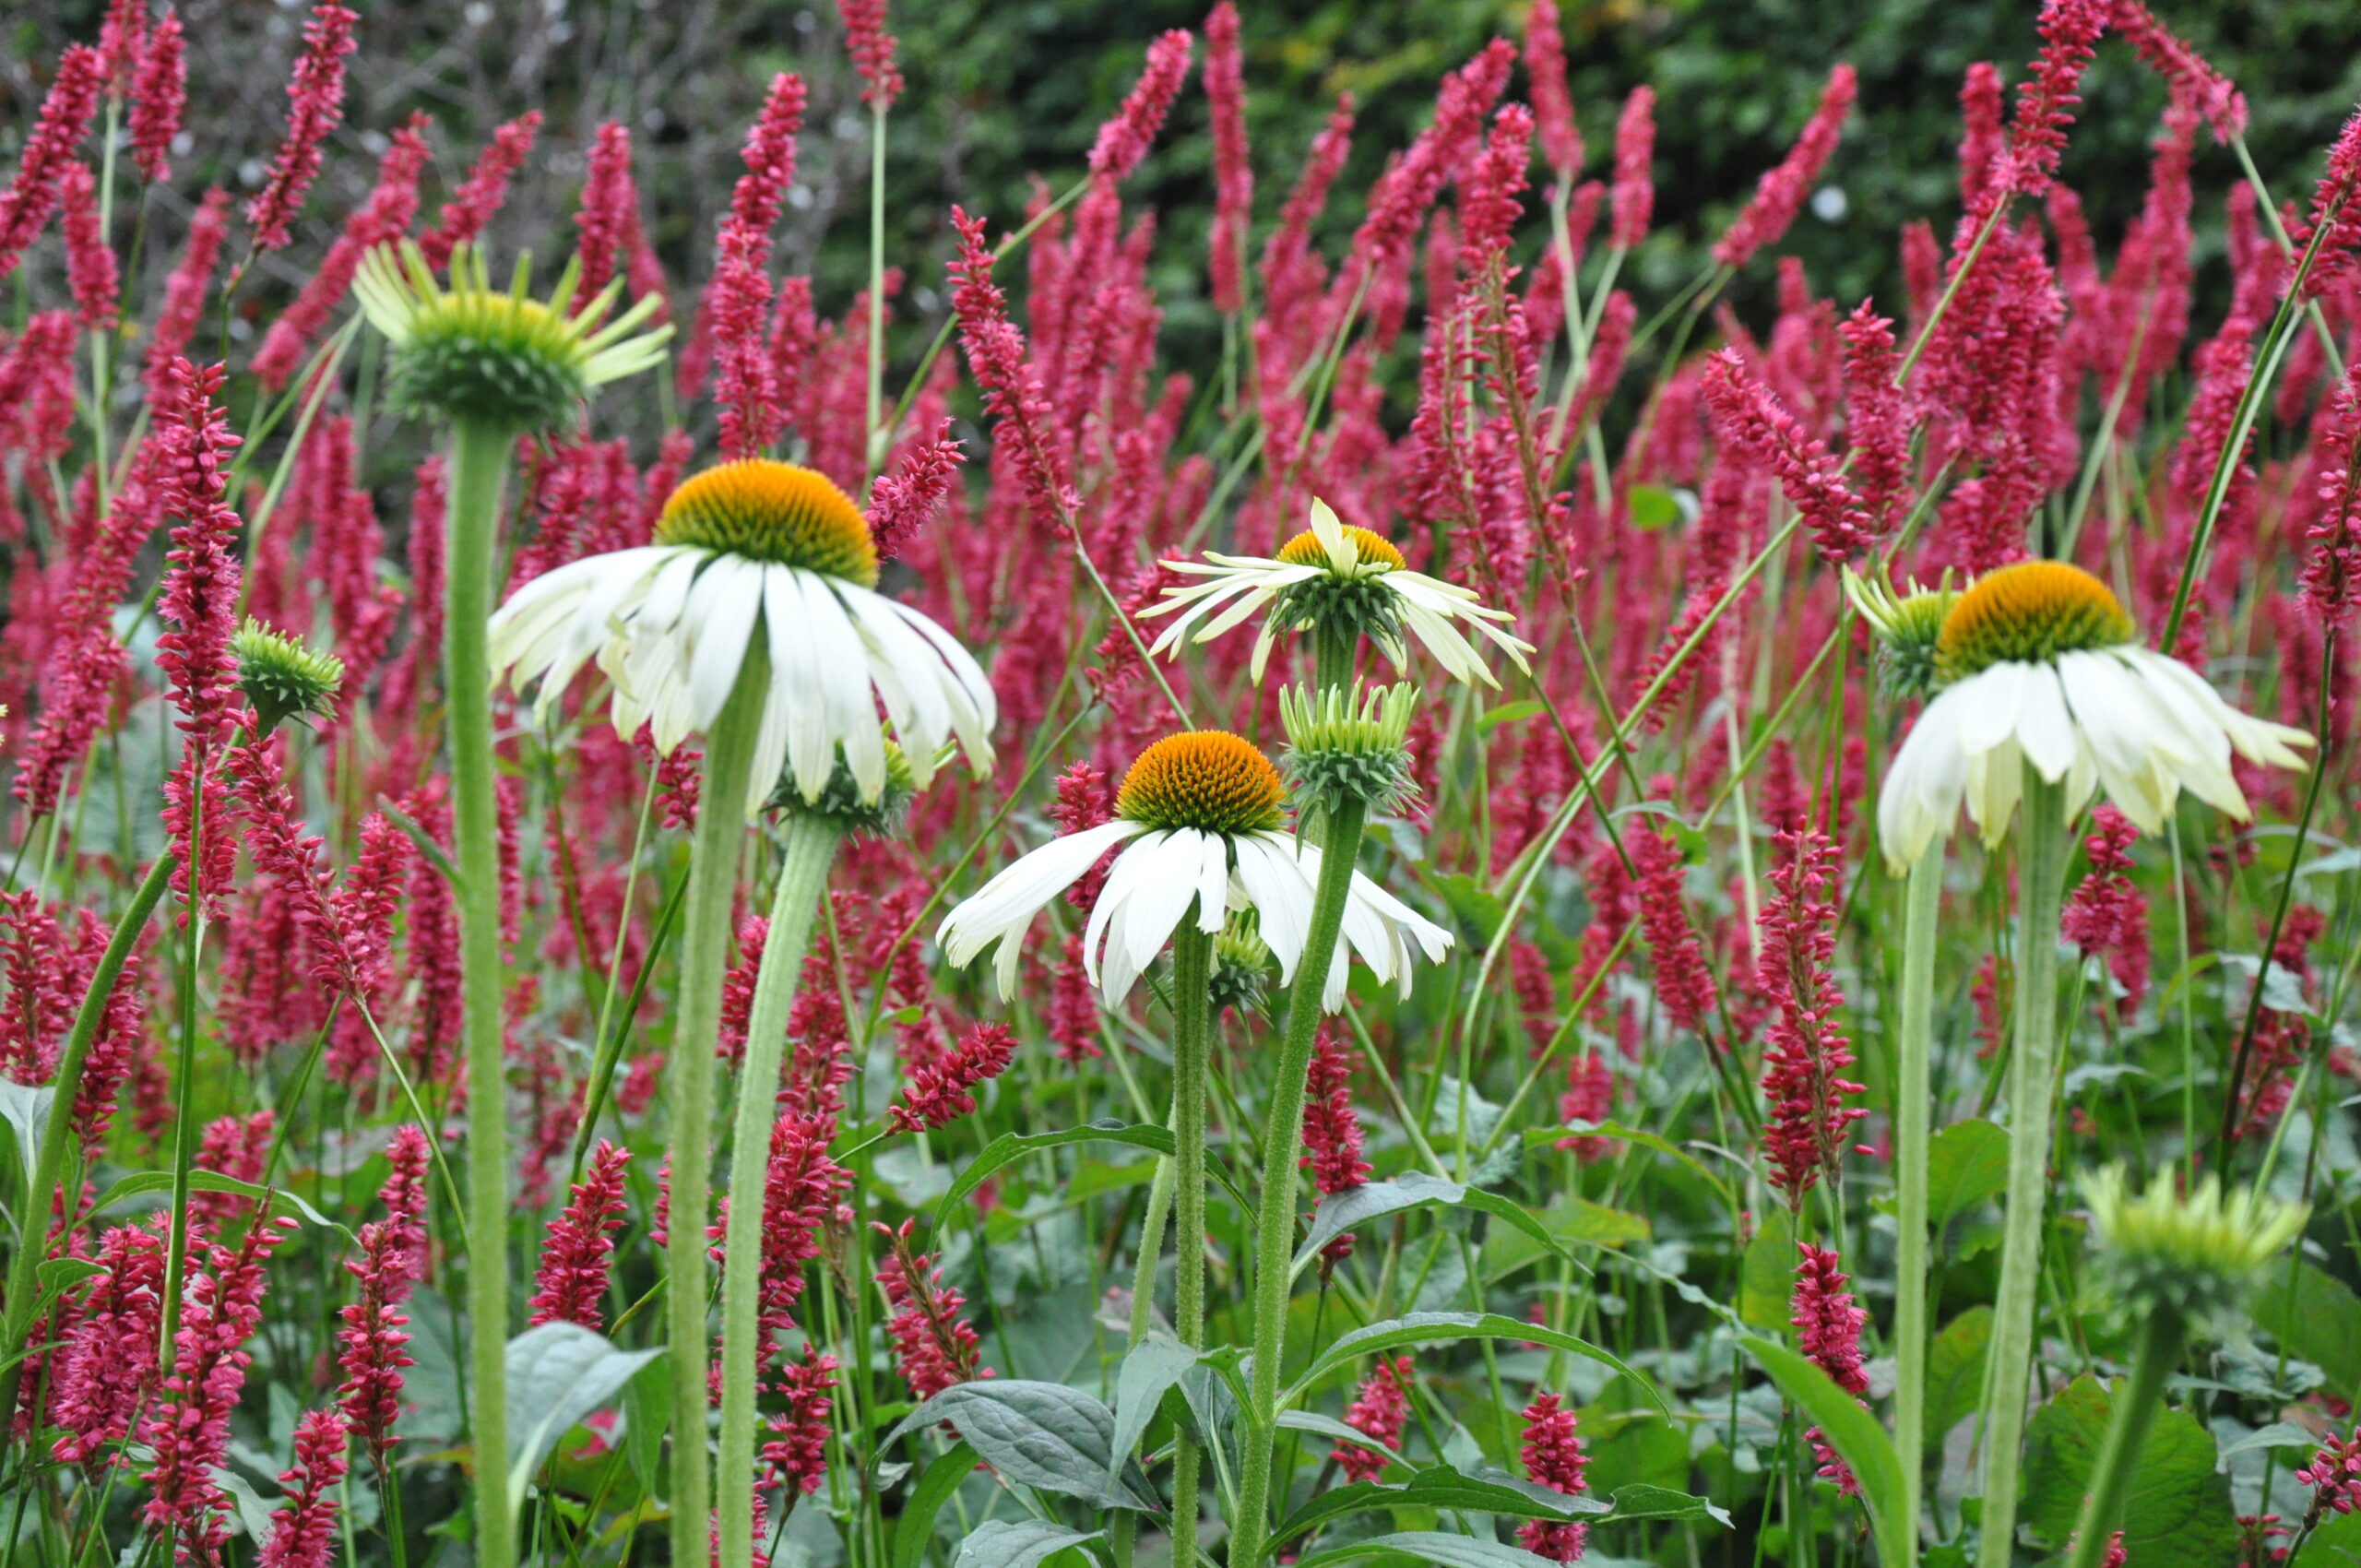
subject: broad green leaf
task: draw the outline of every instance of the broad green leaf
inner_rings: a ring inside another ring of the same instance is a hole
[[[505,1348],[507,1424],[510,1435],[508,1475],[511,1503],[520,1503],[534,1474],[563,1434],[593,1412],[613,1401],[640,1370],[663,1354],[661,1347],[625,1352],[600,1335],[577,1324],[561,1321],[538,1325],[511,1339]]]
[[[930,1462],[894,1525],[891,1568],[922,1568],[939,1512],[972,1472],[980,1460],[973,1446],[963,1440]]]
[[[107,1273],[105,1265],[86,1258],[61,1257],[43,1260],[36,1268],[37,1306],[49,1302],[81,1282]]]
[[[953,1422],[983,1460],[1011,1481],[1077,1497],[1100,1505],[1148,1510],[1157,1506],[1151,1492],[1127,1479],[1124,1489],[1110,1490],[1108,1479],[1120,1463],[1113,1450],[1115,1414],[1095,1397],[1062,1384],[1017,1379],[992,1379],[957,1384],[933,1396],[904,1418],[883,1440],[887,1446],[908,1432],[945,1421]]]
[[[1643,1388],[1669,1419],[1671,1412],[1651,1383],[1610,1353],[1572,1335],[1497,1313],[1424,1312],[1370,1324],[1339,1336],[1315,1358],[1308,1371],[1281,1397],[1282,1408],[1291,1405],[1329,1374],[1362,1357],[1412,1345],[1468,1338],[1507,1339],[1530,1342],[1576,1354],[1607,1365]]]
[[[641,1482],[652,1494],[666,1482],[663,1467],[663,1437],[670,1419],[671,1379],[670,1362],[660,1358],[626,1384],[623,1442],[628,1461]]]
[[[1132,1455],[1155,1415],[1163,1396],[1199,1360],[1198,1354],[1164,1332],[1152,1331],[1127,1353],[1118,1371],[1115,1387],[1115,1416],[1109,1466],[1102,1479],[1109,1489],[1120,1483],[1120,1467]]]
[[[1673,493],[1661,487],[1643,484],[1631,486],[1627,493],[1628,511],[1632,526],[1643,532],[1659,531],[1680,519],[1682,513],[1681,505]]]
[[[975,1526],[960,1547],[953,1568],[1034,1568],[1059,1551],[1100,1538],[1102,1532],[1073,1530],[1035,1519],[1017,1522],[992,1520]]]
[[[1738,1315],[1749,1326],[1782,1334],[1789,1328],[1792,1313],[1790,1301],[1797,1260],[1790,1217],[1786,1209],[1774,1207],[1768,1212],[1745,1251],[1741,1265]]]
[[[1283,1525],[1276,1538],[1288,1539],[1346,1514],[1382,1509],[1462,1510],[1507,1517],[1598,1520],[1609,1515],[1609,1504],[1591,1495],[1567,1495],[1497,1469],[1467,1474],[1444,1464],[1420,1468],[1405,1482],[1363,1481],[1329,1489],[1310,1498]]]
[[[1397,1449],[1370,1436],[1338,1419],[1317,1412],[1289,1409],[1281,1411],[1276,1423],[1280,1428],[1302,1431],[1381,1453],[1399,1462],[1405,1458]]]
[[[1310,1554],[1300,1559],[1297,1568],[1321,1568],[1324,1564],[1383,1554],[1404,1557],[1449,1568],[1554,1568],[1553,1561],[1522,1550],[1473,1537],[1430,1531],[1409,1531],[1374,1537]]]
[[[1524,1233],[1530,1241],[1552,1255],[1565,1256],[1563,1247],[1528,1209],[1497,1194],[1424,1172],[1413,1171],[1391,1180],[1370,1182],[1323,1200],[1315,1212],[1309,1237],[1293,1262],[1292,1274],[1299,1274],[1318,1258],[1320,1251],[1341,1235],[1388,1214],[1430,1203],[1475,1208]]]
[[[211,1472],[211,1479],[232,1501],[234,1515],[242,1528],[258,1547],[267,1542],[272,1531],[271,1519],[274,1508],[271,1503],[263,1499],[250,1483],[236,1471],[225,1467],[217,1467]]]
[[[1880,1562],[1892,1564],[1904,1561],[1904,1531],[1916,1527],[1904,1513],[1903,1472],[1892,1444],[1875,1418],[1850,1394],[1837,1386],[1818,1365],[1786,1347],[1754,1336],[1740,1336],[1739,1343],[1824,1436],[1853,1472],[1869,1512]]]
[[[55,1095],[54,1087],[27,1086],[6,1078],[0,1078],[0,1116],[14,1132],[28,1184],[35,1174],[49,1111]]]
[[[2127,1568],[2215,1568],[2235,1559],[2240,1534],[2232,1508],[2229,1478],[2217,1469],[2215,1439],[2186,1410],[2160,1410],[2133,1467],[2123,1515]],[[2063,1548],[2078,1525],[2090,1474],[2109,1421],[2110,1394],[2088,1374],[2079,1377],[2035,1414],[2028,1427],[2022,1518],[2026,1526],[2055,1548]]]
[[[2337,1514],[2332,1512],[2307,1540],[2294,1561],[2291,1568],[2353,1568],[2361,1563],[2361,1513]]]
[[[1551,1238],[1563,1245],[1615,1250],[1630,1242],[1648,1241],[1651,1233],[1647,1219],[1643,1216],[1596,1204],[1570,1193],[1561,1193],[1536,1215],[1526,1211]],[[1482,1255],[1483,1271],[1489,1283],[1545,1257],[1564,1255],[1560,1248],[1538,1246],[1523,1226],[1513,1229],[1497,1229],[1488,1236]]]
[[[1928,1354],[1924,1412],[1924,1441],[1929,1449],[1937,1447],[1953,1426],[1977,1410],[1995,1316],[1990,1306],[1979,1304],[1959,1314],[1936,1336]]]
[[[954,1208],[991,1176],[1027,1154],[1082,1142],[1106,1142],[1126,1145],[1170,1157],[1175,1149],[1169,1130],[1149,1125],[1134,1125],[1106,1118],[1075,1127],[1032,1134],[1004,1134],[995,1139],[955,1178],[936,1206],[936,1222],[940,1226]]]
[[[1571,1123],[1561,1127],[1530,1129],[1524,1135],[1526,1146],[1553,1146],[1569,1136],[1593,1136],[1608,1138],[1665,1155],[1678,1160],[1706,1182],[1727,1206],[1731,1196],[1727,1184],[1701,1159],[1659,1134],[1613,1121]]]
[[[2264,1287],[2256,1293],[2251,1313],[2256,1325],[2272,1334],[2284,1351],[2319,1365],[2329,1378],[2332,1392],[2350,1399],[2361,1391],[2361,1299],[2342,1282],[2308,1262],[2298,1262],[2292,1268],[2276,1263],[2266,1272]]]
[[[1928,1217],[1931,1229],[1938,1237],[1953,1218],[2005,1191],[2009,1153],[2009,1134],[1990,1122],[1971,1119],[1949,1125],[1934,1135],[1928,1147]]]
[[[329,1229],[358,1243],[352,1233],[298,1195],[283,1188],[269,1188],[209,1170],[192,1170],[189,1174],[190,1190],[243,1196],[259,1204],[267,1199],[274,1209],[281,1206],[293,1209],[311,1224]],[[172,1193],[174,1175],[169,1170],[136,1172],[118,1180],[101,1194],[92,1207],[93,1214],[131,1197]]]

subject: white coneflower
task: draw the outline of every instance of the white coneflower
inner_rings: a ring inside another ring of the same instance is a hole
[[[976,773],[990,773],[996,700],[984,672],[965,647],[922,614],[874,591],[879,566],[868,527],[859,508],[824,474],[795,465],[753,457],[722,464],[687,480],[664,506],[654,545],[594,555],[556,568],[528,582],[492,619],[492,666],[520,686],[538,678],[543,712],[592,657],[615,683],[611,718],[625,737],[647,722],[660,754],[711,728],[736,685],[759,625],[770,670],[747,800],[752,812],[769,799],[786,764],[805,803],[818,803],[840,755],[862,802],[875,802],[889,782],[888,750],[875,716],[882,702],[915,785],[923,788],[955,734]]]
[[[1251,742],[1222,731],[1196,731],[1168,736],[1140,754],[1119,791],[1114,821],[1052,840],[1008,866],[945,917],[937,941],[953,965],[964,966],[998,943],[996,975],[1003,997],[1014,990],[1024,933],[1038,913],[1112,849],[1122,846],[1088,918],[1084,943],[1085,967],[1111,1006],[1119,1004],[1194,905],[1198,931],[1220,932],[1228,910],[1254,909],[1261,938],[1291,979],[1309,933],[1320,852],[1285,832],[1284,787],[1276,768]],[[1378,979],[1408,989],[1414,947],[1434,962],[1448,950],[1451,935],[1356,872],[1345,914],[1346,942]],[[1332,1011],[1345,1000],[1346,951],[1340,944],[1328,975],[1326,1004]]]
[[[1933,659],[1941,686],[1899,749],[1881,791],[1878,816],[1885,855],[1897,870],[1916,861],[1939,835],[1947,834],[1963,802],[1988,846],[2001,840],[2021,797],[2026,764],[2048,783],[2064,782],[2066,814],[2077,814],[2098,788],[2143,831],[2156,833],[2183,789],[2242,821],[2249,810],[2229,767],[2233,752],[2254,762],[2289,767],[2304,766],[2295,748],[2313,743],[2304,731],[2239,713],[2184,663],[2138,643],[2131,622],[2105,584],[2076,566],[2058,562],[2024,562],[1993,571],[1959,594],[1941,622]]]
[[[1403,632],[1408,632],[1457,680],[1494,686],[1498,683],[1461,624],[1491,642],[1522,671],[1534,647],[1501,629],[1513,615],[1481,604],[1473,590],[1408,569],[1401,552],[1382,537],[1366,529],[1343,524],[1324,501],[1312,501],[1310,529],[1292,537],[1274,557],[1233,556],[1208,551],[1204,561],[1164,561],[1171,570],[1206,580],[1169,590],[1159,603],[1141,612],[1144,619],[1180,612],[1154,644],[1151,652],[1173,655],[1184,638],[1206,643],[1267,610],[1252,652],[1252,675],[1259,683],[1279,633],[1316,631],[1336,638],[1345,649],[1364,635],[1401,670],[1407,659]]]

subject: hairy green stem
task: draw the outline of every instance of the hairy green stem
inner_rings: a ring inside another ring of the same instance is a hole
[[[1904,1562],[1892,1568],[1912,1568],[1917,1550],[1928,1344],[1928,1236],[1932,992],[1945,857],[1940,842],[1914,864],[1907,878],[1901,990],[1901,1015],[1893,1122],[1898,1223],[1895,1336],[1897,1342],[1898,1377],[1894,1412],[1896,1446],[1904,1480]]]
[[[1172,973],[1174,1020],[1173,1054],[1177,1279],[1176,1326],[1180,1344],[1197,1349],[1204,1346],[1206,1134],[1212,1005],[1209,988],[1213,936],[1198,929],[1193,902],[1172,939]],[[1173,1563],[1187,1568],[1195,1562],[1202,1453],[1184,1431],[1176,1444],[1172,1530]]]
[[[169,884],[177,859],[167,849],[149,869],[118,922],[87,987],[52,1077],[52,1096],[30,1185],[19,1209],[19,1236],[7,1276],[5,1328],[0,1330],[0,1352],[10,1358],[0,1374],[0,1409],[13,1409],[35,1301],[37,1271],[42,1257],[49,1195],[61,1186],[73,1137],[73,1112],[85,1066],[116,980]]]
[[[706,1435],[708,1396],[706,1235],[720,992],[732,938],[730,922],[744,832],[752,762],[769,680],[766,635],[758,622],[733,689],[708,735],[684,908],[678,986],[678,1024],[666,1071],[670,1129],[670,1205],[666,1248],[666,1335],[672,1373],[673,1397],[670,1539],[673,1562],[694,1563],[707,1560],[710,1483]]]
[[[511,1568],[516,1557],[508,1489],[504,1362],[507,1334],[509,1195],[497,802],[488,643],[503,490],[515,432],[504,424],[462,420],[453,427],[449,466],[444,643],[445,722],[452,778],[457,877],[454,891],[458,923],[468,1098],[469,1261],[468,1265],[476,1550],[481,1568]]]
[[[2006,1211],[1993,1339],[1984,1394],[1982,1543],[1983,1568],[2008,1568],[2013,1545],[2020,1484],[2020,1447],[2036,1328],[2036,1298],[2045,1220],[2052,1104],[2057,1063],[2057,956],[2062,875],[2069,848],[2062,783],[2048,783],[2025,763],[2019,844],[2020,919],[2016,938],[2014,1042],[2010,1067],[2010,1146]]]
[[[840,836],[828,819],[801,812],[789,816],[751,1012],[733,1127],[722,1281],[722,1384],[717,1500],[719,1568],[748,1568],[752,1562],[756,1388],[769,1346],[763,1342],[758,1314],[767,1162],[788,1013]]]
[[[2095,1460],[2067,1568],[2097,1568],[2113,1534],[2122,1526],[2124,1506],[2132,1475],[2165,1391],[2166,1379],[2180,1359],[2187,1338],[2187,1322],[2175,1311],[2165,1306],[2153,1312],[2141,1328],[2130,1382],[2115,1392],[2109,1423]]]
[[[1261,1196],[1257,1218],[1252,1314],[1253,1360],[1244,1422],[1239,1508],[1233,1529],[1230,1568],[1258,1568],[1270,1532],[1269,1509],[1296,1232],[1296,1202],[1306,1081],[1323,1009],[1325,982],[1341,930],[1367,810],[1365,802],[1345,802],[1329,819],[1307,940],[1293,980],[1264,1138]]]

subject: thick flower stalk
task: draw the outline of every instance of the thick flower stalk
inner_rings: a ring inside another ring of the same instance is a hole
[[[492,717],[492,680],[488,640],[507,469],[518,434],[567,428],[593,388],[656,363],[670,328],[637,332],[657,303],[649,297],[601,326],[618,283],[575,310],[577,270],[569,267],[549,304],[528,297],[529,271],[520,264],[507,292],[493,290],[481,253],[470,245],[454,250],[448,290],[439,283],[415,244],[374,249],[361,261],[354,286],[364,314],[395,350],[390,385],[400,404],[449,426],[443,628],[443,686],[451,770],[469,1126],[469,1149],[470,1368],[474,1435],[479,1454],[504,1455],[509,1224],[501,849]],[[476,1548],[483,1568],[511,1568],[516,1549],[504,1465],[479,1464],[475,1468]]]

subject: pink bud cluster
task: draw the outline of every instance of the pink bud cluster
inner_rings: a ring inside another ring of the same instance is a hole
[[[1792,1321],[1797,1332],[1797,1347],[1841,1388],[1857,1398],[1867,1393],[1869,1385],[1858,1342],[1867,1315],[1845,1288],[1849,1277],[1839,1270],[1837,1254],[1807,1242],[1798,1244],[1799,1258],[1792,1301]],[[1816,1426],[1806,1433],[1821,1463],[1817,1474],[1834,1482],[1845,1495],[1857,1495],[1858,1482]]]
[[[1343,1421],[1388,1449],[1399,1450],[1409,1417],[1408,1388],[1412,1373],[1412,1360],[1406,1355],[1390,1360],[1381,1357],[1345,1412]],[[1375,1479],[1394,1461],[1382,1451],[1350,1443],[1339,1443],[1335,1452],[1335,1461],[1349,1480],[1355,1483]]]
[[[1574,1410],[1566,1408],[1557,1394],[1540,1393],[1524,1408],[1521,1456],[1530,1479],[1572,1497],[1587,1491],[1585,1471],[1588,1463]],[[1560,1564],[1580,1561],[1587,1544],[1587,1526],[1584,1522],[1531,1519],[1519,1527],[1517,1540],[1522,1549]]]
[[[530,1325],[564,1320],[595,1330],[604,1325],[602,1302],[609,1287],[613,1250],[612,1234],[624,1215],[623,1177],[632,1154],[602,1138],[592,1153],[583,1180],[572,1185],[569,1203],[549,1225],[536,1273],[536,1289],[528,1303]]]
[[[1714,246],[1714,261],[1726,267],[1741,267],[1766,245],[1776,244],[1792,223],[1835,147],[1858,90],[1856,74],[1850,64],[1834,66],[1815,112],[1781,163],[1762,174],[1751,200]]]
[[[15,179],[6,192],[0,192],[0,281],[8,278],[57,208],[63,183],[76,163],[76,151],[88,135],[106,77],[106,65],[98,49],[75,44],[64,52],[34,128],[25,141]]]
[[[875,1281],[892,1310],[886,1326],[901,1372],[914,1397],[922,1400],[956,1384],[991,1374],[980,1367],[980,1343],[974,1328],[959,1315],[965,1305],[965,1294],[942,1280],[933,1253],[914,1253],[909,1241],[915,1220],[906,1220],[898,1229],[877,1223],[873,1228],[886,1241],[889,1251],[877,1268]]]
[[[1777,834],[1775,863],[1770,876],[1773,894],[1762,909],[1757,984],[1777,1008],[1763,1054],[1763,1091],[1771,1111],[1762,1136],[1773,1166],[1772,1182],[1795,1207],[1821,1179],[1836,1180],[1844,1156],[1845,1130],[1868,1113],[1865,1108],[1845,1105],[1843,1097],[1866,1091],[1841,1075],[1855,1062],[1846,1038],[1835,1020],[1845,1000],[1830,970],[1834,950],[1836,849],[1825,834],[1808,829]]]

